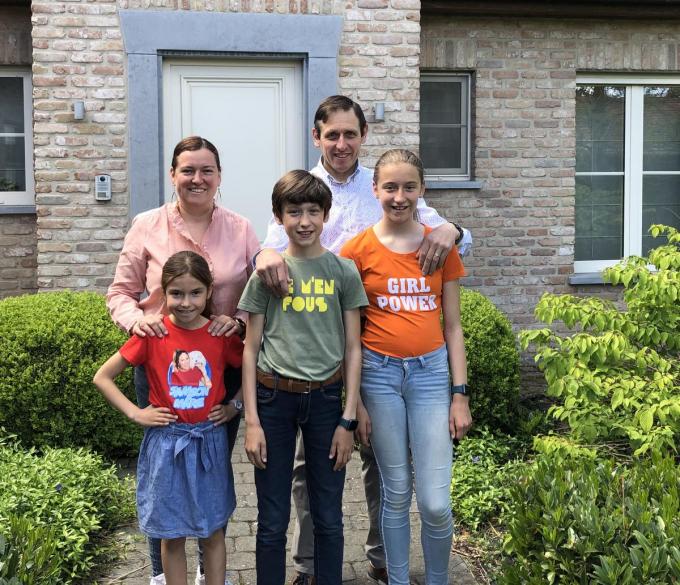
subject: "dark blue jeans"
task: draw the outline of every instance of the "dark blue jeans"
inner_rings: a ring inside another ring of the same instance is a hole
[[[134,382],[136,393],[137,403],[140,408],[146,408],[149,404],[149,386],[144,365],[134,367]],[[161,554],[161,539],[149,538],[148,543],[153,577],[163,573]],[[224,376],[224,384],[226,389],[225,404],[230,400],[240,387],[241,369],[226,369]],[[232,454],[238,432],[241,416],[240,414],[226,423],[229,454],[229,460]],[[201,544],[199,542],[199,565],[202,574],[203,560],[203,553]]]
[[[266,438],[267,462],[265,470],[255,469],[255,479],[258,501],[258,527],[256,541],[256,565],[258,585],[282,585],[285,581],[286,533],[290,518],[292,474],[298,428],[302,431],[305,452],[307,485],[311,514],[314,526],[314,570],[317,585],[339,585],[342,579],[343,546],[342,495],[346,470],[333,471],[334,461],[329,456],[332,439],[342,413],[341,397],[342,383],[337,383],[303,394],[274,390],[257,386],[258,414]]]

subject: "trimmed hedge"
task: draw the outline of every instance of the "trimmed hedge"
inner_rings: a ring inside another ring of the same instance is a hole
[[[109,406],[91,382],[99,366],[125,342],[127,336],[113,324],[107,311],[103,296],[93,293],[77,292],[56,292],[10,298],[0,301],[0,423],[8,432],[17,435],[24,446],[46,447],[88,447],[111,457],[136,454],[143,432]],[[118,380],[119,387],[134,401],[133,373],[130,367]]]
[[[491,429],[514,433],[518,423],[517,419],[519,398],[519,356],[514,335],[509,321],[501,311],[488,299],[478,292],[462,289],[461,300],[461,318],[467,354],[468,382],[472,390],[470,408],[475,426],[487,426]]]

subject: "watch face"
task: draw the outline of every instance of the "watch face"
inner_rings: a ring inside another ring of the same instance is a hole
[[[238,411],[242,411],[243,409],[243,402],[239,400],[235,399],[232,402],[234,406]]]
[[[350,420],[342,418],[341,417],[340,424],[340,425],[344,427],[346,430],[350,431],[354,431],[358,426],[358,420]]]

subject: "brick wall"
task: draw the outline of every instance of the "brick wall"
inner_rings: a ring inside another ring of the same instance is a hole
[[[36,288],[36,226],[35,215],[8,215],[0,214],[0,297],[35,292]],[[0,67],[31,67],[31,28],[29,7],[9,6],[0,8]]]
[[[466,261],[472,275],[467,282],[491,298],[520,327],[534,324],[533,308],[543,292],[596,294],[615,298],[617,292],[610,287],[570,287],[566,278],[573,270],[575,163],[575,97],[576,71],[621,71],[677,72],[680,52],[680,24],[619,22],[496,19],[426,16],[422,21],[421,60],[423,68],[473,72],[473,176],[483,182],[482,190],[429,191],[430,200],[452,218],[456,218],[472,230],[475,238],[474,256]]]
[[[386,123],[373,126],[366,149],[368,163],[376,159],[383,150],[392,145],[418,146],[418,57],[420,49],[419,0],[100,0],[95,3],[84,0],[34,0],[32,5],[36,181],[38,253],[38,287],[42,290],[67,288],[104,291],[109,284],[128,223],[128,169],[126,63],[119,22],[118,9],[180,10],[344,15],[345,21],[339,57],[339,90],[362,102],[370,118],[373,101],[386,102]],[[100,172],[112,175],[113,200],[105,204],[94,202],[93,177]],[[85,121],[73,121],[73,100],[84,100],[87,114]]]

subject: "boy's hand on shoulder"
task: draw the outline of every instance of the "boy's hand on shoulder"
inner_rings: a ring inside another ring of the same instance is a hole
[[[271,291],[275,295],[282,298],[288,295],[288,268],[281,254],[272,249],[263,249],[257,254],[256,261],[256,271],[259,278]]]
[[[336,459],[333,469],[335,471],[342,470],[351,459],[354,446],[354,436],[353,432],[347,430],[341,426],[338,426],[333,436],[329,458],[329,459]]]
[[[157,407],[150,405],[143,409],[138,409],[132,418],[133,422],[145,427],[167,426],[167,425],[176,421],[178,417],[172,413],[170,409],[166,407]]]
[[[261,425],[246,424],[245,448],[248,459],[254,466],[260,469],[265,469],[267,460],[266,443],[264,432]]]

